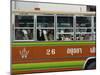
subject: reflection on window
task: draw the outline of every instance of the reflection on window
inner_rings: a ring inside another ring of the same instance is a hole
[[[24,16],[18,15],[20,16],[16,15],[15,18],[15,40],[33,40],[33,30],[35,30],[31,27],[34,27],[34,17],[32,16]]]
[[[31,29],[16,29],[15,32],[15,39],[18,40],[32,40],[33,38],[33,30]]]
[[[56,32],[64,34],[65,33],[73,32],[73,29],[58,29],[58,31]]]
[[[38,16],[37,19],[37,27],[54,27],[54,17],[52,16]]]
[[[92,30],[91,25],[92,27],[91,22],[92,21],[91,17],[76,17],[76,40],[88,40],[88,41],[93,39]]]
[[[60,16],[58,18],[57,16],[57,21],[58,27],[73,27],[73,17],[67,17],[63,16],[65,17]]]
[[[33,27],[34,25],[34,17],[32,16],[16,16],[15,19],[15,27]]]
[[[76,27],[91,27],[91,18],[89,17],[76,17]]]
[[[73,17],[59,16],[57,18],[57,35],[56,36],[57,40],[66,41],[70,41],[74,39],[73,34]]]
[[[76,32],[91,32],[91,29],[87,29],[83,28],[85,29],[78,28],[77,30],[76,28]]]

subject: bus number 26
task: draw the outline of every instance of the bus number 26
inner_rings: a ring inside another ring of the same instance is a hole
[[[56,50],[54,49],[46,49],[46,55],[55,55],[56,54]]]

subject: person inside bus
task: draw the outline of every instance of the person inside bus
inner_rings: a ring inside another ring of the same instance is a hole
[[[37,40],[39,41],[43,41],[54,40],[54,31],[50,29],[47,30],[43,29],[37,29]]]
[[[59,37],[58,41],[59,40],[65,41],[69,41],[74,40],[72,39],[74,38],[69,35],[64,34],[60,34]]]
[[[27,30],[23,29],[22,31],[24,35],[24,40],[28,40],[28,34]]]
[[[21,29],[16,29],[15,32],[15,39],[18,40],[24,40],[23,35],[24,37],[24,35]]]
[[[45,39],[44,40],[43,30],[41,29],[37,29],[37,40],[40,41],[44,41]]]
[[[45,41],[48,41],[47,30],[43,30],[43,33]]]
[[[71,41],[72,39],[70,35],[65,35],[65,36],[64,40],[67,41]]]
[[[52,29],[48,29],[47,32],[48,41],[49,40],[54,40],[54,31]]]
[[[92,40],[92,35],[90,34],[85,34],[84,40]]]

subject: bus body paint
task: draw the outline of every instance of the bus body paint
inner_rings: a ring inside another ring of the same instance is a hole
[[[30,72],[32,71],[33,72],[35,73],[35,72],[44,72],[45,71],[45,72],[49,72],[49,71],[55,71],[56,69],[58,71],[60,70],[61,71],[61,68],[63,70],[65,69],[65,70],[75,70],[75,69],[77,70],[77,69],[80,69],[81,70],[83,68],[83,65],[85,61],[89,57],[91,57],[92,56],[93,57],[94,56],[95,57],[96,56],[96,53],[95,53],[95,42],[92,42],[88,44],[87,42],[81,42],[79,43],[79,42],[76,42],[76,43],[71,44],[72,42],[70,43],[69,41],[68,43],[64,43],[64,45],[62,45],[63,44],[63,42],[61,42],[59,43],[59,42],[54,42],[52,43],[52,42],[49,43],[49,42],[48,43],[42,43],[40,42],[40,43],[37,42],[37,43],[30,43],[28,42],[28,43],[13,43],[13,46],[12,46],[12,63],[13,63],[13,73],[17,73],[17,72],[20,73],[21,72],[21,73],[24,73],[25,71],[28,73],[30,71]],[[43,66],[43,64],[45,63],[45,66],[47,63],[48,65],[46,67],[41,67],[41,70],[40,67],[38,67],[39,65],[36,65],[35,68],[34,67],[31,67],[28,64],[32,64],[33,63],[35,65],[36,63],[41,63],[42,65]],[[25,64],[28,65],[27,67],[26,70],[23,69],[24,68],[24,66],[21,66]],[[62,65],[61,63],[64,63],[65,62],[67,64],[67,66],[66,65]],[[68,63],[67,62],[73,62],[73,64],[71,63],[71,65]],[[49,65],[52,64],[52,65],[55,65],[50,68],[50,66]],[[57,65],[54,64],[54,61],[57,64],[57,63],[60,63]],[[79,62],[77,64],[75,64],[75,62]],[[18,67],[19,64],[21,67]],[[42,44],[41,46],[40,44]],[[28,71],[26,71],[27,69]],[[62,43],[60,44],[60,43]],[[27,45],[27,44],[29,44]],[[38,45],[36,46],[36,45]],[[75,65],[77,65],[75,66]],[[47,69],[47,68],[49,68]],[[55,44],[56,43],[56,44]],[[69,43],[70,43],[70,44]],[[74,61],[74,62],[73,61]],[[48,64],[49,63],[49,64]],[[69,66],[68,65],[69,65]]]

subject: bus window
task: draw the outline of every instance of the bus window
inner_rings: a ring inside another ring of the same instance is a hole
[[[34,17],[32,16],[26,16],[16,15],[15,18],[15,40],[33,40],[33,34],[34,28],[33,30],[34,26]],[[32,29],[32,27],[33,27],[33,28]]]
[[[60,27],[73,27],[73,17],[60,16],[58,16],[57,19],[57,26]]]
[[[92,28],[91,21],[91,17],[76,17],[76,40],[92,40],[93,39]]]
[[[32,16],[22,16],[16,15],[15,18],[15,27],[33,27],[34,25],[34,17]]]
[[[91,17],[76,17],[76,27],[91,27]]]
[[[73,27],[73,17],[65,16],[58,16],[57,19],[57,35],[56,36],[57,40],[68,41],[74,40],[73,39],[73,34],[74,36]]]
[[[31,29],[16,29],[15,32],[15,39],[18,40],[32,40],[33,38],[33,30]]]
[[[54,40],[54,16],[37,16],[37,40],[40,41],[50,41]]]
[[[91,38],[92,34],[76,34],[76,40],[88,40],[86,41],[91,40],[92,40],[92,36]]]
[[[88,33],[86,32],[91,32],[91,28],[78,28],[77,27],[76,32],[80,32],[81,34],[81,32]]]
[[[70,41],[74,39],[73,35],[71,34],[60,34],[57,36],[57,40],[68,41]]]

